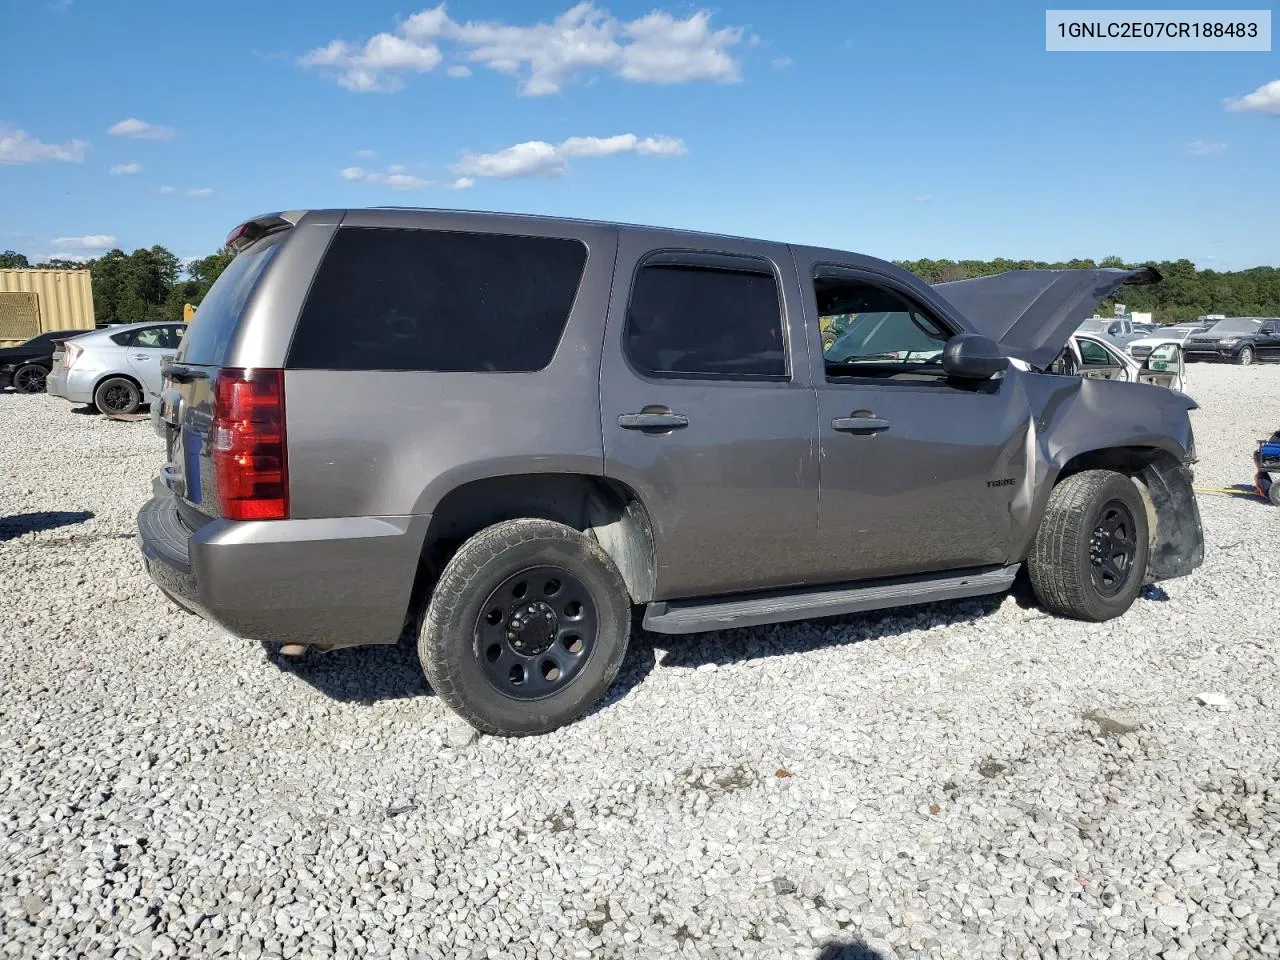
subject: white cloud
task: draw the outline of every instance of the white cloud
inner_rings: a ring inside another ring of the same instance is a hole
[[[449,65],[446,72],[449,76],[455,78],[465,78],[471,76],[472,72],[467,66],[460,64]]]
[[[112,247],[116,242],[117,237],[110,235],[85,235],[83,236],[61,237],[53,239],[49,243],[50,247],[92,250],[102,250]]]
[[[1196,140],[1186,144],[1184,149],[1189,153],[1195,155],[1213,155],[1220,154],[1226,151],[1228,146],[1225,142],[1200,140]]]
[[[168,140],[174,138],[175,130],[171,127],[150,123],[134,118],[127,118],[109,127],[107,133],[114,136],[122,136],[136,139],[157,140]]]
[[[379,33],[359,47],[337,39],[300,57],[301,65],[330,70],[339,85],[358,92],[388,92],[402,88],[402,74],[430,72],[442,62],[441,44],[446,42],[465,54],[470,61],[520,78],[519,93],[531,96],[554,94],[575,74],[607,72],[638,83],[671,84],[702,80],[733,82],[740,79],[740,66],[728,51],[744,39],[743,27],[711,28],[711,14],[700,10],[683,19],[658,10],[628,22],[619,21],[590,2],[580,2],[549,22],[522,26],[493,21],[456,22],[449,18],[443,4],[420,11],[397,25],[394,33]],[[451,77],[469,76],[469,68],[456,63],[445,70]]]
[[[726,49],[742,41],[742,28],[725,28],[715,31],[710,30],[710,14],[701,11],[684,20],[677,20],[667,13],[655,11],[624,26],[623,31],[633,42],[624,46],[619,74],[626,79],[647,83],[670,84],[701,80],[732,82],[741,79],[738,66]]]
[[[214,189],[210,187],[199,187],[197,188],[189,188],[185,191],[187,196],[201,198],[210,196],[214,193]]]
[[[429,185],[428,180],[406,173],[404,167],[399,165],[390,165],[386,172],[371,171],[355,166],[344,168],[340,173],[342,178],[349,181],[356,181],[385,186],[399,190],[421,189]]]
[[[357,150],[355,155],[362,158],[371,158],[376,157],[376,151],[372,149],[360,149],[362,150]]]
[[[112,165],[109,172],[114,175],[132,175],[141,172],[142,168],[141,164],[136,162],[132,162]]]
[[[915,197],[916,202],[922,202],[920,203],[930,202],[933,198],[932,194],[923,194]]]
[[[84,140],[74,139],[63,144],[45,143],[31,136],[24,130],[0,126],[0,164],[12,164],[35,163],[47,161],[76,162],[83,162],[85,149],[88,145]]]
[[[397,73],[406,71],[427,72],[435,68],[443,58],[439,48],[432,42],[421,43],[387,33],[380,33],[371,38],[358,50],[337,39],[324,47],[315,49],[302,57],[300,62],[304,65],[337,68],[337,83],[347,89],[358,92],[393,92],[403,85]]]
[[[683,140],[669,137],[639,137],[629,133],[605,138],[591,137],[571,137],[556,145],[541,141],[527,141],[490,154],[465,154],[454,166],[454,172],[464,177],[516,178],[522,177],[543,178],[559,177],[568,171],[568,160],[574,157],[595,158],[627,153],[651,156],[677,156],[688,152]]]
[[[474,185],[474,180],[464,177],[460,177],[448,183],[432,181],[410,174],[403,165],[390,165],[385,172],[366,170],[357,166],[348,167],[341,170],[340,175],[344,180],[374,184],[400,190],[412,190],[431,187],[462,190],[467,189]]]
[[[176,188],[172,186],[168,185],[164,185],[159,188],[158,192],[165,195],[169,195],[176,192]]]
[[[785,70],[793,66],[794,62],[791,57],[783,56],[777,56],[771,62],[771,66],[776,70]]]
[[[1280,116],[1280,78],[1263,85],[1251,93],[1238,98],[1234,98],[1226,100],[1226,106],[1228,110],[1239,112],[1252,112]]]

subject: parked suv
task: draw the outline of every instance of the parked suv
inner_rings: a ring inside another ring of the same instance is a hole
[[[1233,317],[1218,321],[1207,329],[1193,334],[1185,341],[1184,351],[1188,360],[1224,360],[1247,366],[1259,360],[1280,360],[1280,318]]]
[[[622,663],[637,605],[651,632],[690,633],[1004,592],[1024,563],[1042,605],[1060,615],[1099,621],[1123,615],[1144,583],[1185,575],[1201,563],[1204,543],[1188,465],[1195,459],[1188,398],[1165,388],[1045,373],[1083,317],[1120,285],[1156,280],[1154,270],[1027,271],[931,287],[890,263],[841,251],[614,224],[477,213],[382,209],[269,214],[238,226],[227,242],[238,254],[205,298],[167,374],[159,420],[168,453],[137,524],[149,573],[174,600],[242,637],[322,648],[393,643],[410,627],[427,677],[439,697],[477,728],[502,735],[546,732],[582,714],[607,691]],[[823,332],[837,316],[844,332],[823,354]]]

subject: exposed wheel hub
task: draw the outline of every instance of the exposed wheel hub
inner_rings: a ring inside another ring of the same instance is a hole
[[[529,700],[552,696],[573,681],[591,658],[597,640],[598,616],[595,600],[583,580],[562,566],[548,564],[527,568],[505,579],[489,594],[476,619],[473,651],[491,686],[512,699]]]
[[[550,648],[559,630],[558,619],[554,610],[548,603],[538,600],[517,609],[513,612],[507,622],[507,638],[512,648],[522,656],[531,657],[539,655]]]
[[[1110,597],[1119,594],[1128,581],[1137,549],[1135,520],[1127,506],[1119,500],[1113,500],[1104,505],[1090,538],[1090,550],[1091,574],[1094,585],[1102,595]]]

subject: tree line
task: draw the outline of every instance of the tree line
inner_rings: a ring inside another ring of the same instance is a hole
[[[1280,268],[1266,266],[1231,272],[1197,269],[1189,259],[1127,263],[1117,256],[1110,256],[1098,261],[1079,259],[1056,263],[998,258],[990,261],[966,260],[908,260],[895,263],[932,284],[994,274],[1017,269],[1123,267],[1128,268],[1155,267],[1163,279],[1154,285],[1123,287],[1112,300],[1103,301],[1098,310],[1102,315],[1110,315],[1115,302],[1123,303],[1128,311],[1150,312],[1158,323],[1170,323],[1193,319],[1206,314],[1224,314],[1230,316],[1280,316]]]
[[[127,253],[120,249],[112,249],[99,257],[82,262],[54,258],[32,264],[27,256],[10,250],[0,253],[0,268],[89,269],[91,274],[95,318],[97,322],[126,322],[159,319],[182,320],[184,304],[198,305],[222,271],[231,261],[233,254],[225,250],[183,264],[177,256],[160,244]]]
[[[1078,259],[1056,263],[1026,260],[902,260],[895,263],[932,284],[1020,269],[1154,266],[1164,278],[1156,285],[1123,288],[1116,297],[1131,311],[1151,312],[1158,322],[1171,323],[1215,312],[1233,316],[1280,316],[1280,267],[1258,267],[1229,273],[1197,268],[1189,259],[1128,264],[1115,255],[1098,260]],[[116,248],[86,263],[54,259],[31,264],[26,256],[10,250],[0,254],[0,268],[90,269],[96,318],[99,322],[181,318],[186,302],[197,306],[233,255],[226,249],[186,264],[160,244],[126,253]],[[1111,314],[1113,301],[1102,303],[1100,313]]]

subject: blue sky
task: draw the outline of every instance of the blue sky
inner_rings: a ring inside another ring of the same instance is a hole
[[[183,257],[212,253],[239,219],[273,209],[401,204],[559,214],[693,228],[840,247],[883,257],[1189,258],[1220,270],[1280,263],[1280,56],[1274,53],[1046,53],[1043,5],[973,2],[660,4],[660,0],[587,4],[477,0],[439,7],[384,0],[226,0],[214,5],[152,0],[4,0],[7,47],[0,78],[10,95],[0,107],[0,246],[33,255],[93,255],[107,241],[125,249],[161,242]],[[1241,109],[1228,109],[1228,99],[1252,96]]]

